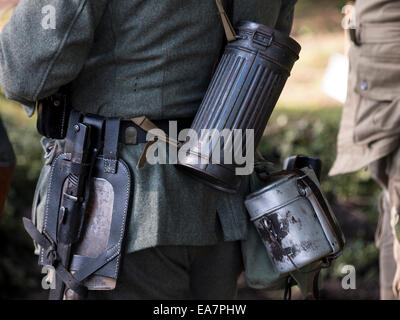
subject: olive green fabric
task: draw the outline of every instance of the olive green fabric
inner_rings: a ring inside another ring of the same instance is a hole
[[[107,116],[131,117],[145,115],[151,119],[171,119],[194,116],[209,83],[213,67],[217,59],[224,34],[216,5],[214,0],[164,0],[130,1],[82,0],[68,1],[48,0],[45,4],[54,7],[56,18],[55,29],[46,27],[46,15],[42,13],[43,1],[21,0],[15,10],[10,22],[5,26],[0,38],[0,83],[8,98],[16,100],[27,106],[28,111],[35,101],[56,92],[60,86],[71,83],[72,107],[82,111]],[[120,155],[128,163],[133,175],[133,193],[126,248],[130,252],[160,245],[212,245],[222,240],[229,241],[245,239],[247,232],[247,219],[243,201],[247,188],[246,177],[240,194],[228,195],[205,186],[180,172],[172,165],[147,165],[138,171],[134,168],[145,145],[121,146]],[[266,24],[289,34],[292,23],[294,0],[234,0],[234,22],[244,19]],[[52,157],[51,150],[39,180],[33,208],[34,221],[41,230],[48,177]]]
[[[11,167],[15,165],[15,156],[5,128],[1,119],[0,117],[0,167]]]
[[[241,246],[242,250],[246,281],[249,286],[255,289],[270,289],[277,290],[285,287],[286,277],[281,277],[272,260],[267,253],[266,249],[253,223],[248,218],[248,231],[247,238],[241,242]],[[258,190],[266,183],[259,177],[258,172],[269,173],[274,171],[272,164],[262,159],[257,159],[256,170],[250,177],[249,182],[249,194]]]

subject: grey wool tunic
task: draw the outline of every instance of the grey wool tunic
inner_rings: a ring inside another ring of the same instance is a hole
[[[144,115],[151,119],[174,119],[184,117],[194,117],[210,81],[213,66],[218,57],[224,33],[216,5],[214,0],[21,0],[0,38],[0,84],[4,89],[7,97],[25,105],[28,114],[32,114],[34,102],[55,93],[61,86],[72,82],[72,106],[76,109],[105,116],[117,116],[128,119],[134,116]],[[246,239],[247,219],[243,201],[248,185],[245,177],[241,192],[236,195],[228,195],[205,186],[179,171],[172,165],[146,165],[138,171],[135,167],[144,145],[121,145],[120,156],[130,165],[134,181],[134,186],[127,239],[127,251],[131,252],[158,245],[211,245],[223,240],[228,241]],[[274,27],[285,33],[290,33],[295,0],[233,0],[233,22],[248,20]],[[33,207],[34,220],[40,230],[46,191],[46,182],[52,155],[48,154],[38,184]],[[45,139],[41,142],[46,146],[61,143]],[[49,21],[51,12],[55,12],[55,21]]]

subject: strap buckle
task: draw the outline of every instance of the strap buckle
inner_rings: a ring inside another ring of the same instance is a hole
[[[48,264],[54,267],[55,267],[55,264],[59,261],[59,257],[56,250],[56,246],[53,244],[51,244],[46,250],[46,256]]]
[[[252,40],[255,43],[264,47],[268,47],[272,45],[272,43],[274,40],[274,35],[272,34],[265,34],[257,31],[253,33]]]

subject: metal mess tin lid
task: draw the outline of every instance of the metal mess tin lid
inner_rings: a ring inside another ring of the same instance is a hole
[[[264,215],[279,209],[295,201],[300,198],[308,195],[308,188],[304,189],[297,182],[302,178],[294,175],[290,175],[271,183],[247,196],[245,200],[245,205],[250,215],[252,221],[255,220]]]

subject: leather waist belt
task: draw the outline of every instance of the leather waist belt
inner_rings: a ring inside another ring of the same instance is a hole
[[[147,142],[146,140],[147,132],[144,128],[135,123],[131,120],[125,120],[115,117],[107,118],[93,114],[83,114],[72,110],[72,116],[80,114],[83,124],[84,122],[98,129],[95,135],[99,143],[103,141],[107,148],[107,143],[111,141],[114,145],[117,142],[129,145],[134,145]],[[174,136],[182,130],[185,129],[190,128],[194,118],[179,118],[177,119],[173,119],[151,120],[151,121],[157,128],[162,130],[168,136]],[[175,126],[177,126],[177,133],[174,134],[170,133],[170,125],[172,125],[174,121],[176,122]],[[109,124],[107,129],[105,129],[105,123]],[[116,139],[118,134],[118,140]]]

